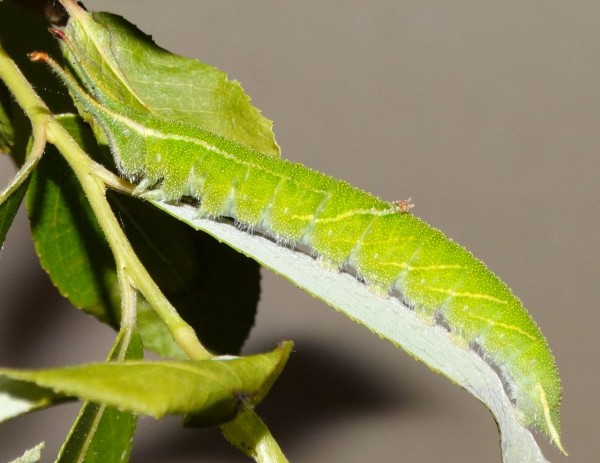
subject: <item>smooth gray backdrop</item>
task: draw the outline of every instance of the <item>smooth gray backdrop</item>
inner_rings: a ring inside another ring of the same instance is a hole
[[[152,36],[164,48],[214,64],[242,83],[254,102],[272,120],[284,156],[337,176],[390,200],[413,197],[414,212],[477,254],[515,290],[541,326],[556,356],[565,387],[562,417],[564,444],[573,456],[568,460],[544,442],[547,456],[552,462],[598,462],[599,318],[600,284],[598,280],[600,172],[600,3],[596,1],[375,1],[157,0],[99,1],[85,1],[89,8],[119,12]],[[265,272],[257,325],[245,350],[249,353],[272,348],[279,340],[293,338],[297,347],[283,376],[259,411],[293,462],[499,462],[498,435],[492,418],[480,403],[439,375],[269,272]],[[38,265],[28,235],[26,219],[21,215],[0,257],[0,364],[31,367],[102,360],[112,341],[112,332],[75,310],[57,295]],[[142,419],[134,447],[133,462],[246,462],[213,431],[179,431],[179,421]],[[42,439],[48,441],[44,461],[52,461],[78,407],[74,404],[24,417],[0,427],[0,461],[10,460]],[[2,185],[15,170],[5,158],[0,159]]]

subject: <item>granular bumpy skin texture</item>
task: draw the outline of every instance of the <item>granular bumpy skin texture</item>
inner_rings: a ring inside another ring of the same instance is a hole
[[[262,232],[284,245],[301,246],[333,268],[349,270],[377,293],[401,298],[423,318],[433,323],[441,321],[461,344],[477,348],[488,362],[498,368],[507,384],[524,423],[545,433],[561,450],[559,420],[561,386],[555,361],[541,332],[520,301],[500,279],[468,251],[408,212],[405,204],[384,201],[347,183],[298,164],[265,154],[192,125],[161,117],[125,106],[101,88],[89,84],[93,79],[87,74],[84,60],[78,63],[85,91],[75,80],[44,54],[38,60],[47,61],[67,86],[78,104],[104,132],[120,173],[125,177],[139,182],[138,190],[170,202],[190,197],[198,201],[198,215],[212,218],[231,217],[244,229]]]

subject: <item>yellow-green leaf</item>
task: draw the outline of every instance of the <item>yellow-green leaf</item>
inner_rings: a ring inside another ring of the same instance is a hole
[[[262,116],[259,110],[250,104],[250,99],[244,92],[239,82],[229,80],[224,72],[199,61],[174,54],[159,47],[145,34],[123,18],[109,13],[88,13],[79,8],[73,8],[69,22],[65,32],[66,38],[63,42],[67,59],[74,70],[82,79],[92,81],[98,90],[98,97],[102,101],[102,93],[107,94],[124,104],[165,117],[189,123],[272,155],[280,155],[272,130],[272,122]]]
[[[90,402],[86,402],[82,407],[78,416],[69,434],[60,451],[57,463],[118,463],[128,461],[132,445],[132,441],[136,426],[137,418],[133,413],[120,410],[115,407]],[[140,339],[136,332],[121,331],[109,356],[108,360],[131,359],[141,359],[143,355],[143,347]]]
[[[283,369],[293,345],[288,342],[269,353],[243,357],[218,358],[200,361],[126,361],[42,370],[0,369],[0,377],[31,383],[39,387],[50,389],[57,393],[115,407],[130,412],[159,418],[169,414],[207,414],[216,422],[228,421],[235,416],[241,404],[255,405],[262,400]]]

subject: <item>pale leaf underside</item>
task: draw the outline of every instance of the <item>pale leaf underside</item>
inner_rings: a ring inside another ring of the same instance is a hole
[[[349,317],[390,341],[467,390],[476,397],[492,412],[500,428],[503,459],[505,463],[527,462],[536,463],[547,462],[533,437],[531,431],[520,423],[517,410],[513,405],[499,377],[492,367],[473,350],[463,348],[452,341],[447,330],[440,326],[430,326],[419,319],[414,312],[393,298],[385,299],[370,292],[368,287],[349,274],[332,272],[323,268],[310,256],[279,245],[264,237],[243,232],[230,223],[197,218],[197,210],[187,205],[174,205],[153,201],[155,205],[197,229],[209,234],[262,264]]]

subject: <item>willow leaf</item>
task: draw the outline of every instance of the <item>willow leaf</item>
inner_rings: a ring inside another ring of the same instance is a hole
[[[259,110],[250,104],[250,99],[237,81],[230,81],[224,72],[204,63],[171,53],[159,47],[145,34],[123,18],[109,13],[101,12],[89,14],[78,8],[70,10],[71,17],[65,32],[70,39],[64,43],[67,56],[77,74],[84,80],[89,79],[105,93],[127,105],[162,116],[193,124],[266,153],[278,156],[279,152],[272,130],[272,122],[262,116]]]
[[[194,414],[216,423],[227,421],[234,417],[242,404],[253,406],[262,400],[283,369],[293,345],[288,342],[269,353],[243,357],[216,358],[202,361],[125,361],[42,370],[23,370],[0,368],[0,376],[16,381],[21,381],[52,390],[59,394],[104,404],[134,413],[159,418],[169,414]]]
[[[57,463],[114,463],[127,462],[131,453],[132,441],[136,426],[137,418],[133,413],[117,409],[117,408],[91,402],[86,402],[82,407],[78,416],[67,438],[60,451]],[[143,355],[143,349],[140,337],[135,332],[121,331],[109,355],[107,360],[134,359],[141,359]]]
[[[15,217],[29,185],[30,177],[37,164],[37,160],[32,160],[23,165],[11,182],[0,195],[0,250],[5,241],[6,236]]]
[[[259,270],[257,264],[225,246],[220,246],[181,223],[148,205],[141,204],[136,200],[110,195],[114,208],[124,224],[129,240],[155,280],[185,318],[196,330],[205,345],[216,353],[238,354],[253,324],[259,295]],[[34,241],[42,266],[62,295],[66,297],[77,307],[116,328],[120,317],[120,305],[114,261],[111,252],[83,193],[67,164],[54,147],[49,146],[34,175],[27,197],[27,203]],[[182,359],[187,357],[174,342],[171,334],[145,300],[138,298],[138,325],[145,347],[165,357]],[[84,148],[99,161],[103,159],[101,149],[95,142],[89,129],[80,118],[73,115],[62,115],[60,122]],[[232,293],[225,288],[226,276],[239,280],[238,291]],[[174,237],[165,245],[164,236]],[[176,257],[176,267],[170,259]]]
[[[7,89],[4,87],[0,86],[0,154],[10,154],[14,141],[14,130],[10,113],[10,103],[11,101]]]
[[[310,256],[279,245],[268,239],[243,232],[230,223],[198,218],[195,208],[184,205],[172,205],[155,201],[155,205],[197,229],[205,232],[255,260],[326,303],[394,344],[468,391],[483,403],[492,413],[500,429],[503,458],[505,463],[547,463],[530,430],[521,424],[518,414],[500,378],[491,366],[473,351],[456,344],[444,328],[437,325],[428,325],[416,316],[415,312],[404,306],[396,299],[385,299],[374,294],[363,284],[349,274],[333,272],[325,269]]]
[[[17,380],[0,375],[0,423],[11,420],[16,417],[30,412],[48,407],[62,401],[67,400],[64,396],[57,394],[46,388],[38,386],[29,382]]]

